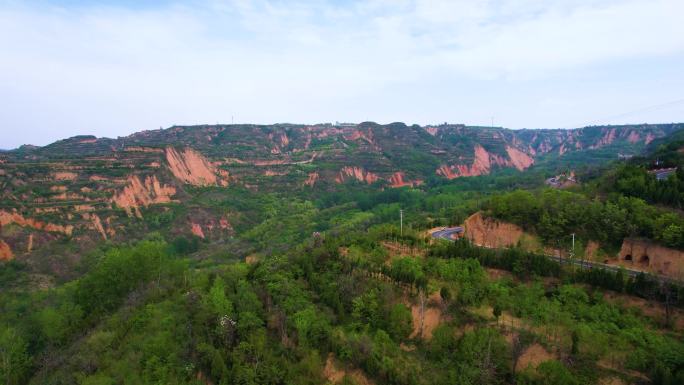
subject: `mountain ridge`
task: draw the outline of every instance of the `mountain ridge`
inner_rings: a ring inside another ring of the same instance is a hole
[[[122,237],[145,224],[148,210],[155,217],[163,217],[169,210],[183,211],[186,219],[179,222],[177,231],[207,238],[231,234],[234,225],[244,219],[237,210],[208,210],[205,204],[192,203],[199,191],[215,188],[280,193],[287,191],[355,189],[414,188],[426,183],[447,183],[451,179],[482,175],[505,169],[523,171],[537,164],[578,153],[585,163],[597,152],[614,159],[619,151],[637,154],[654,140],[684,128],[684,124],[603,126],[572,129],[513,130],[460,125],[408,126],[402,123],[381,124],[365,122],[354,125],[217,125],[177,126],[159,130],[143,131],[117,139],[80,135],[40,147],[25,146],[0,154],[0,237],[3,241],[4,258],[31,252],[64,236],[94,242]]]

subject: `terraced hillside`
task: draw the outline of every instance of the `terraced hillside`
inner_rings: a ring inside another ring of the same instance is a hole
[[[209,210],[201,204],[187,205],[201,189],[238,189],[261,192],[315,189],[335,190],[343,185],[376,189],[419,186],[429,181],[481,175],[505,168],[524,170],[538,162],[580,153],[589,160],[592,153],[636,153],[646,145],[684,126],[683,124],[594,127],[571,130],[514,130],[457,125],[421,126],[398,123],[383,125],[368,122],[352,126],[279,124],[270,126],[252,125],[181,126],[160,130],[145,131],[115,139],[79,136],[59,141],[44,147],[26,146],[0,154],[0,258],[7,259],[31,253],[42,245],[73,237],[83,247],[150,228],[144,217],[152,217],[154,222],[163,221],[166,213],[183,203],[183,219],[176,221],[173,232],[192,233],[202,238],[230,236],[240,216],[237,210]]]

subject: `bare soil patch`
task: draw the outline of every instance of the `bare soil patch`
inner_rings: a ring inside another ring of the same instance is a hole
[[[599,384],[602,385],[626,385],[625,381],[618,377],[605,377],[599,380]]]
[[[512,278],[513,276],[511,272],[505,270],[492,268],[486,268],[486,272],[490,280],[498,280],[504,278]]]
[[[543,362],[555,359],[555,357],[550,353],[542,346],[538,343],[534,343],[527,348],[520,357],[517,365],[516,370],[517,371],[523,370],[529,367],[536,368]]]
[[[439,292],[435,292],[428,297],[425,302],[424,315],[422,325],[422,338],[426,340],[431,340],[433,332],[442,321],[442,301]],[[420,302],[411,306],[411,310],[413,319],[413,323],[414,329],[410,337],[413,338],[421,336],[421,309]]]
[[[323,373],[328,382],[335,384],[342,382],[345,376],[350,376],[358,385],[372,385],[375,383],[368,378],[363,371],[359,369],[354,369],[350,370],[346,369],[339,364],[332,353],[329,354],[324,368]]]

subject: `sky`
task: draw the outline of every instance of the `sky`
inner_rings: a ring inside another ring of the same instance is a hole
[[[93,1],[65,0],[0,0],[0,148],[13,148],[23,144],[45,145],[62,138],[84,134],[113,137],[174,125],[229,123],[404,122],[408,124],[460,123],[518,128],[569,128],[600,124],[684,122],[684,1],[680,0],[287,0]]]

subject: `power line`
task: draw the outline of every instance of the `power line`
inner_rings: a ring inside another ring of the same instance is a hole
[[[638,113],[645,112],[683,103],[684,103],[684,99],[680,99],[668,102],[650,106],[626,112],[612,116],[606,117],[601,119],[597,119],[579,126],[583,127],[588,126],[597,123],[605,121],[619,118],[631,115]]]

